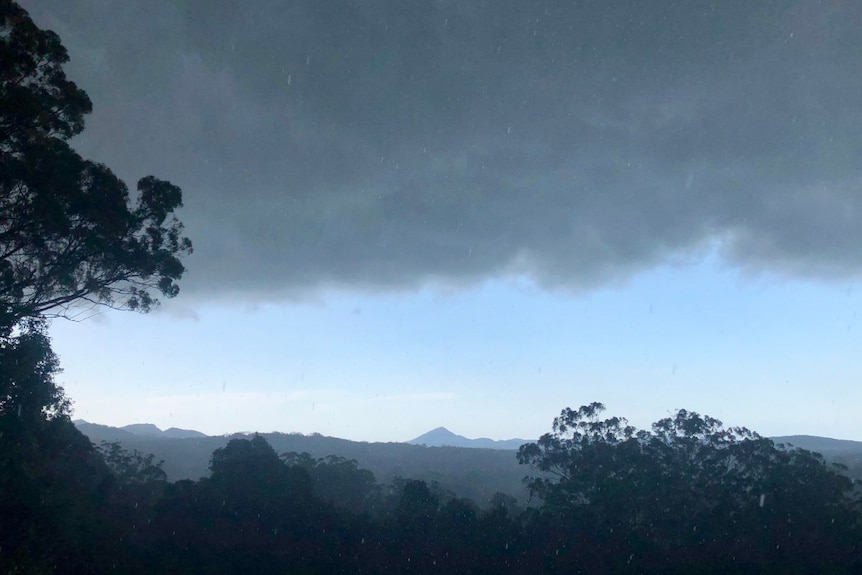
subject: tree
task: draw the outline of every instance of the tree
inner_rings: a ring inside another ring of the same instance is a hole
[[[280,456],[288,467],[298,467],[304,469],[311,477],[315,495],[339,508],[358,514],[375,512],[380,502],[380,487],[371,471],[359,468],[357,460],[331,455],[325,458],[315,459],[308,453],[287,452]]]
[[[211,476],[195,483],[179,482],[168,487],[165,497],[158,506],[154,523],[158,536],[157,548],[166,549],[176,565],[167,571],[176,572],[261,573],[332,572],[331,568],[311,571],[304,565],[321,560],[320,548],[317,542],[333,531],[333,521],[322,510],[321,502],[314,496],[312,482],[306,470],[298,466],[286,466],[263,436],[256,434],[251,438],[232,438],[225,447],[213,451],[211,462]]]
[[[607,478],[619,482],[630,476],[631,471],[636,462],[639,441],[635,429],[623,418],[616,417],[605,419],[598,418],[606,408],[600,403],[595,402],[575,410],[566,407],[553,422],[553,432],[545,434],[536,442],[522,445],[518,453],[519,462],[543,472],[544,476],[528,479],[527,484],[532,493],[560,508],[573,504],[595,504],[605,488],[602,484]]]
[[[22,327],[21,332],[17,337],[0,338],[0,425],[14,421],[16,426],[27,428],[42,420],[68,416],[71,406],[62,389],[54,380],[54,375],[60,371],[58,358],[50,348],[50,340],[45,332],[46,327],[43,321],[30,319]]]
[[[6,335],[22,318],[44,316],[71,316],[77,306],[103,305],[146,312],[158,303],[154,291],[171,298],[179,292],[177,282],[185,271],[178,257],[192,252],[191,242],[182,236],[183,226],[172,213],[182,205],[182,193],[178,187],[149,175],[138,182],[136,204],[132,206],[127,186],[104,165],[83,159],[67,142],[84,129],[84,116],[93,109],[86,93],[66,78],[62,67],[69,57],[57,34],[37,28],[25,10],[10,0],[0,0],[0,327]]]
[[[544,513],[551,518],[548,541],[580,541],[582,546],[567,558],[569,568],[585,568],[578,557],[600,550],[592,566],[602,572],[630,569],[614,563],[621,558],[636,558],[636,571],[711,572],[833,572],[836,565],[854,565],[836,572],[853,572],[860,564],[858,503],[851,496],[853,483],[817,454],[799,450],[787,450],[743,427],[726,428],[714,418],[683,410],[652,425],[651,431],[637,431],[622,418],[600,418],[605,406],[595,403],[574,410],[566,409],[554,420],[552,432],[520,448],[518,461],[546,474],[525,479],[532,493],[544,501]]]
[[[192,248],[173,212],[183,204],[180,188],[151,176],[140,179],[134,204],[124,183],[104,165],[83,159],[68,143],[84,129],[84,116],[93,109],[87,94],[66,78],[63,67],[69,58],[56,33],[39,29],[21,7],[11,0],[0,0],[0,550],[0,572],[100,572],[103,562],[118,560],[121,537],[104,536],[114,522],[105,511],[112,477],[103,458],[69,420],[70,403],[53,378],[60,368],[46,333],[46,317],[74,317],[83,308],[100,305],[146,312],[157,304],[156,294],[175,297],[184,268],[179,258]],[[145,460],[141,478],[157,477]]]
[[[108,468],[87,438],[77,430],[69,418],[69,402],[53,380],[60,367],[44,331],[44,321],[29,320],[21,327],[22,333],[14,338],[0,339],[0,550],[0,572],[55,572],[60,570],[70,573],[98,572],[97,564],[109,554],[100,549],[98,538],[105,526],[102,494],[110,479]]]
[[[167,481],[167,476],[162,467],[164,461],[155,462],[154,455],[141,453],[136,449],[129,451],[123,448],[118,441],[102,441],[97,448],[101,454],[105,462],[119,485],[124,486],[133,486],[151,483],[161,483]]]

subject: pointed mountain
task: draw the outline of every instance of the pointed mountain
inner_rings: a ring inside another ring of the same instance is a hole
[[[406,443],[416,445],[424,445],[428,447],[440,447],[444,446],[510,450],[517,450],[520,446],[528,441],[520,439],[500,440],[494,440],[486,438],[470,439],[460,435],[455,434],[444,427],[438,427]]]
[[[423,445],[431,447],[445,446],[464,447],[469,446],[471,440],[465,437],[453,433],[444,427],[438,427],[406,443],[417,445]]]

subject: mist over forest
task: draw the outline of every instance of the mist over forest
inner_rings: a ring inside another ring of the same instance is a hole
[[[134,312],[155,316],[187,286],[192,303],[235,301],[265,307],[320,294],[321,285],[407,294],[433,281],[452,289],[518,274],[573,298],[674,258],[711,251],[738,268],[810,280],[858,277],[859,104],[846,95],[858,86],[855,7],[692,2],[671,11],[638,3],[346,2],[339,5],[303,0],[267,4],[220,2],[135,3],[47,2],[30,12],[13,0],[0,0],[0,571],[11,574],[192,573],[470,573],[857,574],[862,572],[862,442],[803,435],[773,437],[682,407],[641,426],[597,401],[582,404],[578,385],[536,440],[467,439],[439,426],[407,443],[360,442],[313,433],[236,433],[216,435],[141,421],[118,428],[76,418],[75,397],[60,383],[64,367],[51,339],[56,321],[111,323],[99,313]],[[334,419],[336,396],[369,419],[410,418],[440,402],[457,403],[470,386],[451,369],[456,392],[414,388],[439,374],[415,368],[415,380],[396,372],[397,390],[381,385],[370,401],[336,388],[319,407],[307,389],[282,389],[228,393],[223,379],[217,405],[243,400],[262,412],[303,402]],[[167,365],[177,380],[150,383],[182,390],[148,399],[164,415],[180,403],[199,408],[207,400],[183,377],[219,359],[211,354],[196,364],[185,347],[154,355],[117,332],[131,360],[122,372],[101,374],[116,348],[91,350],[93,378],[110,377],[103,399],[81,403],[109,408],[147,362]],[[521,350],[506,338],[510,324],[483,326],[495,353],[439,345],[428,361],[476,353],[492,377],[523,377],[515,393],[501,385],[471,408],[534,417],[530,403],[545,392],[542,366],[505,363]],[[240,322],[231,333],[205,334],[253,386],[252,355],[270,336]],[[95,103],[68,71],[86,76],[111,112],[85,131]],[[165,66],[124,68],[116,63],[149,46]],[[418,327],[414,369],[440,335]],[[130,188],[126,174],[154,165],[184,185],[146,174]],[[362,350],[341,367],[364,386]],[[632,407],[666,388],[630,385]],[[844,323],[834,355],[856,342]],[[781,388],[743,388],[769,396],[794,389],[787,378]],[[733,363],[730,349],[709,350],[714,362]],[[117,28],[84,17],[98,7]],[[695,83],[704,65],[717,72],[711,83]],[[733,395],[730,387],[709,389],[707,396]],[[64,33],[82,59],[72,64]],[[602,355],[585,340],[580,356]],[[382,325],[410,323],[395,312]],[[542,345],[562,347],[549,329]],[[746,99],[727,86],[746,86]]]

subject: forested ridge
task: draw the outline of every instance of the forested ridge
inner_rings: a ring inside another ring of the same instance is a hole
[[[449,447],[429,447],[399,443],[376,443],[358,442],[315,434],[307,435],[296,433],[267,433],[261,434],[277,452],[306,452],[318,459],[332,455],[358,462],[359,466],[373,472],[379,483],[390,483],[398,476],[437,482],[460,497],[467,497],[483,507],[497,491],[512,495],[522,503],[529,497],[528,491],[523,483],[524,470],[518,465],[514,450],[498,450]],[[100,429],[92,425],[80,427],[93,443],[118,441],[125,449],[155,454],[156,459],[164,461],[163,468],[169,481],[188,479],[196,480],[209,474],[209,461],[213,451],[226,445],[231,438],[244,438],[248,434],[194,438],[156,438],[130,435],[120,437],[109,428]]]
[[[858,484],[815,452],[783,448],[745,428],[725,427],[716,419],[682,410],[645,430],[632,427],[622,417],[606,417],[599,402],[562,411],[549,432],[517,452],[531,498],[525,506],[503,491],[482,502],[454,495],[439,484],[404,476],[383,482],[350,458],[278,451],[261,435],[235,438],[212,452],[206,478],[170,482],[156,457],[107,442],[95,446],[71,423],[71,402],[55,379],[61,367],[47,335],[50,317],[83,318],[98,305],[144,312],[158,305],[158,297],[176,297],[191,244],[174,212],[182,206],[182,190],[151,175],[140,178],[135,196],[108,167],[82,158],[68,143],[84,129],[83,117],[91,111],[90,99],[62,71],[68,57],[57,34],[37,28],[24,10],[11,0],[0,0],[0,572],[14,573],[862,573],[862,515]]]
[[[435,483],[400,477],[384,485],[353,460],[335,456],[316,458],[306,453],[277,453],[262,435],[235,438],[212,453],[208,477],[170,483],[155,458],[105,441],[96,448],[62,416],[45,423],[52,432],[33,439],[56,446],[14,459],[5,457],[4,482],[4,492],[17,494],[15,504],[4,498],[3,568],[10,572],[73,572],[283,573],[425,572],[468,573],[608,572],[613,573],[855,573],[862,565],[862,525],[858,495],[852,481],[818,455],[798,449],[784,449],[744,428],[725,428],[717,420],[682,410],[644,430],[635,430],[619,417],[603,418],[601,403],[565,410],[539,442],[525,444],[518,453],[533,499],[524,507],[508,494],[498,492],[484,505],[455,495]]]

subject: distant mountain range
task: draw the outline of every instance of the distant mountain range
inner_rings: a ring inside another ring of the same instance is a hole
[[[305,452],[318,459],[332,455],[356,460],[361,468],[370,470],[381,484],[390,484],[397,478],[418,479],[438,483],[458,496],[471,499],[481,504],[487,504],[496,492],[512,495],[522,502],[527,502],[528,494],[522,479],[531,471],[518,463],[514,450],[521,442],[509,449],[494,448],[483,449],[443,446],[429,447],[402,442],[382,443],[359,442],[313,434],[305,435],[298,433],[263,433],[262,435],[279,454]],[[172,429],[163,431],[153,424],[137,424],[120,427],[105,426],[78,420],[74,424],[95,444],[105,441],[118,441],[125,449],[154,454],[156,461],[163,460],[163,468],[170,482],[186,479],[196,480],[209,475],[209,465],[213,451],[223,447],[233,438],[246,438],[250,435],[241,433],[210,437],[197,431]]]
[[[74,421],[75,426],[96,443],[100,441],[120,441],[139,438],[154,439],[176,439],[205,438],[210,436],[198,431],[173,427],[163,430],[151,423],[139,423],[116,427],[92,423],[80,419]],[[454,433],[443,427],[438,427],[405,443],[413,445],[431,447],[452,447],[509,450],[518,450],[521,445],[536,440],[526,440],[517,438],[505,440],[495,440],[487,438],[472,439]],[[775,442],[820,453],[825,455],[840,454],[862,454],[862,441],[845,440],[806,435],[770,437]]]
[[[139,423],[116,427],[97,424],[78,419],[74,421],[75,426],[95,442],[103,441],[121,441],[134,438],[163,439],[204,438],[209,436],[198,431],[176,428],[162,430],[154,424],[146,423]],[[454,433],[443,427],[439,427],[405,443],[413,445],[420,445],[428,447],[456,447],[507,450],[517,450],[523,444],[533,440],[514,439],[504,440],[495,440],[487,438],[471,439]]]
[[[95,442],[103,441],[120,441],[137,437],[143,437],[155,439],[164,438],[182,439],[191,438],[203,438],[208,436],[198,431],[182,429],[173,427],[163,430],[153,424],[145,423],[132,424],[120,427],[115,427],[91,423],[80,419],[73,422],[79,430]]]
[[[416,445],[423,445],[429,447],[439,447],[448,446],[453,447],[478,448],[508,450],[518,450],[520,446],[533,440],[514,439],[504,440],[494,440],[487,438],[470,439],[460,435],[455,434],[444,427],[438,427],[406,443]]]
[[[333,455],[357,460],[360,467],[371,470],[381,483],[390,483],[397,477],[436,481],[459,496],[487,503],[495,492],[509,493],[522,502],[527,502],[528,494],[522,480],[525,475],[537,473],[519,464],[514,452],[527,440],[516,439],[497,441],[485,438],[471,439],[458,435],[440,427],[407,442],[377,443],[357,442],[315,434],[305,435],[298,433],[268,433],[262,434],[278,453],[307,452],[317,459]],[[153,454],[157,460],[164,460],[164,469],[170,481],[208,476],[210,459],[214,450],[225,446],[230,439],[246,437],[250,434],[208,436],[198,431],[173,428],[163,430],[152,424],[137,424],[115,427],[75,420],[76,427],[95,444],[105,441],[118,441],[127,449]],[[770,438],[776,442],[821,453],[830,461],[846,464],[851,476],[862,479],[862,442],[801,435]]]

